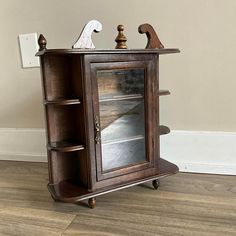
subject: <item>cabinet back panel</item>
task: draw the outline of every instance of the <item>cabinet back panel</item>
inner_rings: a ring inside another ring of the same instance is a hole
[[[47,109],[49,127],[48,128],[49,141],[51,142],[66,141],[71,141],[82,142],[84,139],[85,134],[83,122],[80,121],[83,116],[82,112],[78,109],[78,105],[73,105],[71,106],[48,106]],[[82,145],[84,143],[77,143]]]
[[[80,70],[81,72],[80,63],[80,58],[78,55],[77,57],[70,55],[62,56],[58,56],[49,55],[44,58],[44,73],[45,95],[45,99],[50,101],[58,99],[63,99],[78,98],[80,95],[81,87],[80,82],[81,84],[81,77]]]
[[[74,183],[84,187],[88,187],[87,184],[88,180],[87,179],[87,164],[85,156],[83,152],[85,151],[79,151],[77,152],[69,152],[65,153],[61,152],[52,152],[49,156],[50,167],[51,175],[52,173],[50,183],[54,184],[58,183],[62,181],[70,181]]]

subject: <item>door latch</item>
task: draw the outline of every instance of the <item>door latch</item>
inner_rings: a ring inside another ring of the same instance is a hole
[[[99,118],[96,114],[94,122],[95,128],[95,140],[96,144],[100,144],[101,140],[100,131],[100,127]]]

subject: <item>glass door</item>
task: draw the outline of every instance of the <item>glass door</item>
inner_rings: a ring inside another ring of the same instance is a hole
[[[102,168],[102,172],[110,171],[118,168],[122,168],[130,165],[134,165],[138,163],[142,163],[146,161],[145,128],[145,108],[144,104],[145,90],[145,68],[135,68],[124,70],[120,69],[112,70],[98,70],[97,73],[98,97],[99,101],[99,111],[101,135],[100,140],[101,144]]]
[[[154,100],[153,95],[154,87],[153,78],[155,78],[154,62],[150,60],[142,61],[112,62],[101,63],[97,62],[91,64],[91,74],[93,102],[94,133],[95,147],[95,158],[94,162],[96,169],[97,177],[96,181],[99,181],[139,171],[142,171],[148,168],[154,167],[154,152],[153,137],[154,131],[152,130],[154,117],[153,114],[152,104]]]

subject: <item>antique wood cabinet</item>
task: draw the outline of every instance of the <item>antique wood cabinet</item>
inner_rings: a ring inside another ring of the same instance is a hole
[[[36,54],[40,56],[46,121],[49,177],[48,187],[53,199],[68,202],[75,202],[89,198],[89,206],[93,208],[95,204],[95,197],[102,194],[148,181],[153,181],[154,188],[158,187],[158,178],[178,172],[178,167],[160,157],[160,134],[168,132],[168,128],[159,125],[159,99],[161,95],[166,95],[170,92],[159,90],[159,55],[179,52],[179,49],[172,49],[104,50],[56,49],[43,49]]]

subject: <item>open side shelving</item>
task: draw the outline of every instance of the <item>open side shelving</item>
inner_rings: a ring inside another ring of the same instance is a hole
[[[56,100],[51,101],[45,100],[44,103],[46,105],[76,105],[81,104],[81,103],[80,99],[58,99]]]
[[[65,152],[70,152],[82,150],[84,149],[84,146],[79,144],[74,143],[74,142],[65,141],[62,141],[58,142],[53,142],[48,144],[48,150],[52,151]]]

